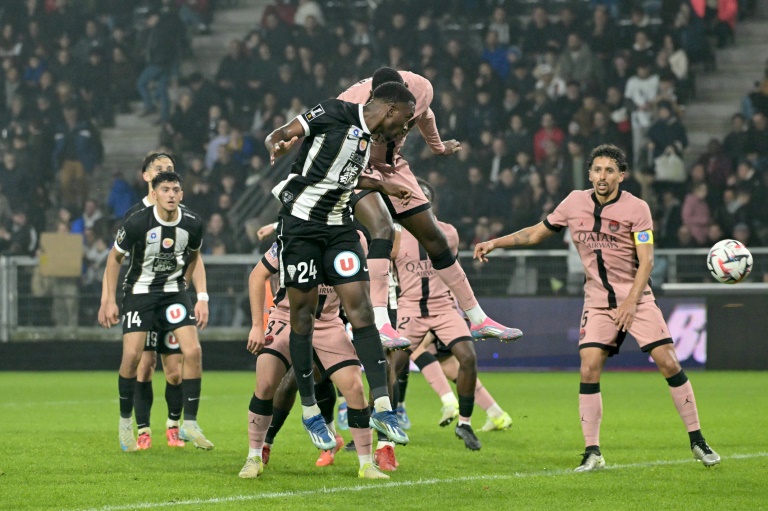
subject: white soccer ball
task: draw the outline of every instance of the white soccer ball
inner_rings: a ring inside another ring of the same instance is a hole
[[[749,250],[739,241],[730,239],[726,239],[715,244],[710,250],[707,259],[707,266],[713,278],[719,282],[729,284],[735,284],[744,280],[751,272],[753,263],[753,259]]]

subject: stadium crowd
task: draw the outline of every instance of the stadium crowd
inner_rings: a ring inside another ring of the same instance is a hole
[[[105,172],[100,130],[114,125],[115,114],[141,107],[141,114],[159,127],[159,145],[175,152],[185,183],[185,203],[207,221],[204,253],[227,254],[264,249],[251,229],[245,237],[231,223],[230,212],[242,195],[265,196],[286,170],[270,169],[262,140],[268,132],[325,98],[335,96],[382,65],[413,71],[427,77],[434,86],[433,108],[442,138],[462,141],[458,158],[437,160],[415,135],[403,150],[415,173],[435,186],[440,218],[458,227],[464,248],[543,219],[571,190],[587,187],[584,157],[598,143],[614,143],[625,149],[634,163],[622,186],[652,205],[658,247],[700,247],[729,236],[755,246],[768,244],[768,205],[760,199],[768,188],[768,74],[746,97],[729,133],[713,139],[704,155],[686,155],[685,108],[696,93],[696,72],[716,67],[714,47],[733,43],[739,19],[754,10],[754,1],[719,0],[539,2],[526,11],[531,2],[381,1],[374,8],[353,3],[306,0],[282,0],[266,8],[256,28],[231,40],[214,76],[180,75],[180,61],[190,53],[190,37],[208,33],[215,6],[214,0],[135,0],[87,2],[68,0],[20,0],[5,2],[0,10],[0,129],[2,148],[0,171],[0,254],[35,254],[39,231],[84,232],[87,265],[101,266],[116,223],[143,194],[146,185],[135,176],[116,173],[108,197],[87,189],[94,175]],[[564,248],[557,238],[543,248]]]

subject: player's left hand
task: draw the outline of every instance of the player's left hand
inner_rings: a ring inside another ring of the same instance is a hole
[[[273,226],[273,224],[268,224],[259,228],[257,232],[257,237],[259,241],[261,241],[274,233],[276,229]]]
[[[195,317],[197,318],[196,325],[201,331],[207,326],[209,318],[209,308],[208,301],[202,300],[197,300],[194,309]]]
[[[627,300],[618,307],[616,314],[615,323],[618,329],[625,332],[628,331],[632,324],[637,310],[637,304]]]
[[[461,150],[461,143],[454,139],[442,142],[446,150],[441,154],[446,156],[454,154]]]
[[[281,141],[277,143],[272,145],[270,149],[270,162],[273,166],[276,158],[284,155],[288,153],[292,148],[295,143],[299,138],[295,136],[288,141]]]
[[[400,198],[400,205],[406,207],[412,198],[412,191],[405,186],[401,185],[397,185],[390,183],[381,182],[380,187],[380,191],[386,195]]]
[[[264,329],[261,327],[253,326],[249,333],[247,345],[247,350],[251,353],[255,355],[259,353],[264,347],[267,343],[266,342]]]

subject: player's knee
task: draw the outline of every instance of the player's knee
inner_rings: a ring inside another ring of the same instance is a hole
[[[476,368],[477,360],[476,354],[472,345],[465,342],[460,342],[455,344],[452,350],[452,354],[455,356],[461,367],[466,368],[471,367]]]
[[[150,365],[145,363],[143,359],[142,358],[137,369],[137,380],[140,382],[144,382],[151,381],[153,376],[154,370],[154,364]]]
[[[375,324],[375,316],[369,302],[365,304],[356,304],[352,307],[345,309],[347,313],[347,318],[352,325],[353,329]]]
[[[394,224],[387,218],[375,217],[375,221],[371,227],[366,226],[372,239],[381,239],[390,241],[394,241],[395,233]]]
[[[196,365],[202,363],[202,349],[198,341],[197,343],[192,343],[188,346],[184,346],[182,349],[183,354],[185,363],[193,364]]]

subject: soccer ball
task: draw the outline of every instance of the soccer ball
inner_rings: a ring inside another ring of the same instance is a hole
[[[715,244],[710,250],[707,259],[707,266],[714,279],[721,283],[732,284],[738,283],[744,280],[751,272],[753,263],[753,259],[749,250],[739,241],[730,239],[726,239]]]

